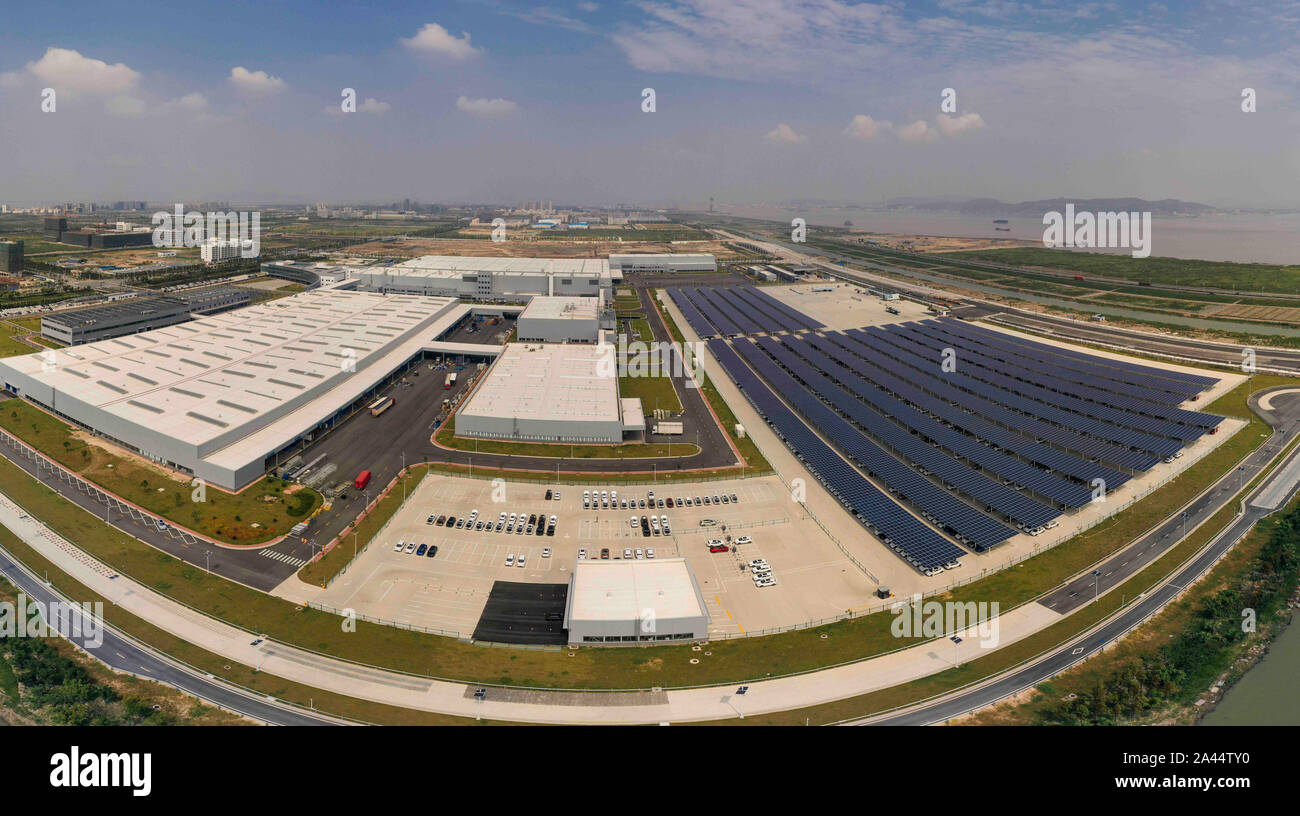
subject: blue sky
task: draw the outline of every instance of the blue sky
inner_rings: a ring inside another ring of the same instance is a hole
[[[1300,2],[1009,2],[1002,0],[861,3],[826,0],[657,0],[536,4],[492,0],[460,3],[60,3],[57,12],[32,4],[11,4],[0,31],[0,175],[0,200],[12,202],[110,198],[352,201],[401,199],[511,202],[538,198],[577,202],[699,205],[713,194],[720,202],[753,203],[809,199],[870,202],[901,195],[966,195],[1015,199],[1120,195],[1181,198],[1226,205],[1300,207]],[[340,90],[354,87],[361,111],[339,113]],[[1257,112],[1241,112],[1241,91],[1250,86],[1258,95]],[[641,112],[641,90],[655,88],[657,111]],[[40,111],[41,91],[55,88],[56,112]],[[956,111],[940,110],[942,89],[956,90]]]

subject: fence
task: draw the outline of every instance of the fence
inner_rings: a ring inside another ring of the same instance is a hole
[[[0,441],[20,457],[30,462],[38,480],[46,477],[62,482],[105,508],[105,522],[112,524],[112,512],[115,507],[120,516],[131,518],[138,523],[174,540],[178,540],[190,545],[220,546],[215,543],[176,526],[160,517],[121,500],[49,459],[8,432],[0,429]]]

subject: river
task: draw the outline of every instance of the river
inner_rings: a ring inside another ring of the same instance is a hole
[[[1230,214],[1189,217],[1153,217],[1151,255],[1186,259],[1284,264],[1300,264],[1300,213],[1287,214]],[[992,215],[975,217],[954,214],[859,208],[821,208],[800,212],[772,206],[727,207],[726,214],[787,222],[796,216],[804,218],[811,225],[840,226],[847,220],[856,228],[887,234],[910,234],[954,237],[1016,239],[1042,243],[1044,228],[1041,218],[1008,217],[1009,232],[995,232]],[[1112,251],[1127,254],[1131,250],[1117,249]]]
[[[1296,677],[1300,677],[1300,626],[1292,623],[1274,640],[1267,655],[1230,688],[1218,705],[1201,720],[1201,725],[1300,725],[1300,695],[1297,691]]]

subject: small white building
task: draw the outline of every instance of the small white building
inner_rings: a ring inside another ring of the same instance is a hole
[[[239,258],[241,247],[239,241],[208,239],[201,246],[201,258],[205,263],[212,264]]]
[[[578,560],[570,579],[565,618],[569,643],[583,645],[610,645],[707,639],[710,618],[698,585],[685,559],[679,557],[659,559]]]
[[[519,316],[517,328],[517,339],[526,342],[575,343],[596,343],[599,338],[600,298],[584,297],[561,297],[539,296],[533,298]]]

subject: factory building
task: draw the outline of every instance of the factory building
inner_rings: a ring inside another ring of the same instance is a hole
[[[562,259],[438,256],[423,256],[392,266],[366,268],[359,273],[358,290],[397,294],[414,294],[494,302],[518,300],[536,296],[603,297],[605,302],[612,299],[612,287],[623,275],[611,270],[608,262],[602,259]]]
[[[659,274],[680,273],[702,273],[716,271],[717,265],[715,257],[710,254],[611,254],[608,261],[610,272]]]
[[[537,296],[533,298],[518,318],[517,337],[521,341],[556,343],[595,343],[599,340],[601,306],[598,298]]]
[[[43,232],[44,239],[51,242],[70,244],[89,249],[110,249],[153,245],[153,231],[146,228],[127,232],[80,229],[69,229],[67,217],[48,217],[44,219]]]
[[[356,277],[362,268],[353,266],[325,263],[303,263],[292,260],[265,262],[261,264],[261,272],[266,275],[302,284],[310,288],[334,285]]]
[[[481,383],[456,414],[456,436],[532,442],[617,444],[623,441],[625,431],[635,431],[624,423],[624,406],[618,395],[616,348],[610,344],[586,345],[518,342],[509,344],[488,370]],[[626,412],[630,421],[644,429],[644,419],[639,410]]]
[[[403,372],[439,337],[466,314],[453,300],[324,290],[304,293],[197,320],[99,342],[0,360],[0,382],[5,390],[150,459],[227,489],[240,489],[262,476],[281,454],[294,451],[299,442],[336,423],[372,397],[375,388]]]
[[[186,322],[199,315],[210,314],[246,306],[251,302],[251,293],[246,289],[235,287],[207,287],[160,296],[135,299],[84,309],[66,311],[42,316],[41,326],[42,336],[69,346],[105,340]]]
[[[576,645],[613,645],[686,640],[707,640],[710,618],[697,582],[685,559],[680,557],[649,560],[578,560],[570,578],[564,621],[569,643]]]

